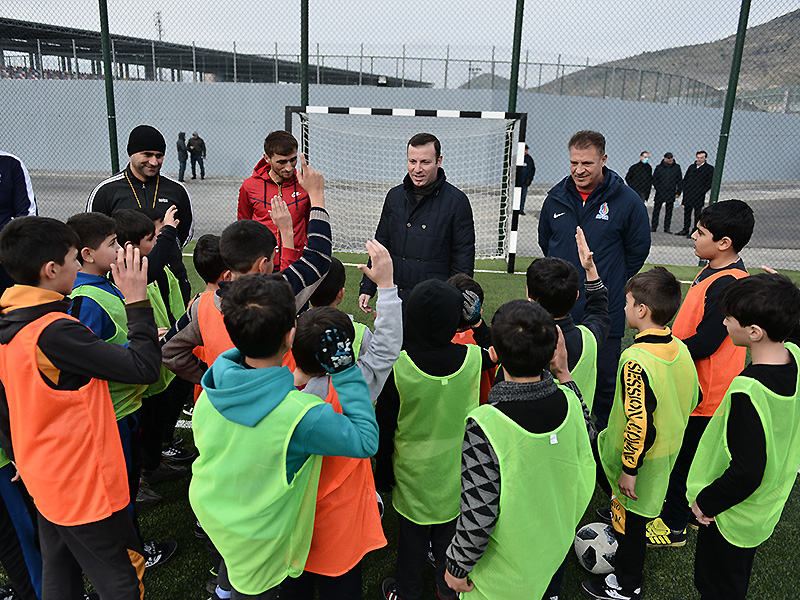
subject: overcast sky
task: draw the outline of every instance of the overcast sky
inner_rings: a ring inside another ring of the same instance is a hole
[[[739,0],[570,0],[565,2],[526,0],[523,35],[523,58],[527,49],[531,61],[554,61],[562,53],[562,61],[595,63],[668,47],[712,41],[735,34],[739,10]],[[446,44],[452,45],[451,57],[487,58],[495,44],[498,58],[508,60],[512,46],[515,8],[513,0],[478,1],[450,0],[377,0],[357,2],[345,0],[310,0],[310,35],[312,52],[318,42],[322,53],[357,54],[363,42],[366,54],[399,54],[404,43],[408,56],[443,56]],[[220,0],[167,1],[161,0],[108,0],[111,33],[156,39],[155,12],[161,11],[164,40],[227,49],[236,41],[239,52],[273,53],[277,41],[280,53],[296,52],[299,45],[299,2]],[[97,0],[71,0],[66,8],[63,0],[5,0],[0,14],[12,18],[99,30]],[[800,8],[800,0],[752,0],[750,27]]]

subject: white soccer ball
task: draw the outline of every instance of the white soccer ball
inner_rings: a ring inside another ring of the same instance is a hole
[[[611,525],[600,523],[592,523],[583,527],[577,532],[574,543],[574,548],[579,562],[583,568],[594,574],[607,574],[614,571],[614,561],[617,548],[617,542],[614,529]]]

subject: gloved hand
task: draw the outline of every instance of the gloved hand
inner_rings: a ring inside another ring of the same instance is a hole
[[[318,342],[315,346],[315,355],[321,366],[325,369],[328,374],[334,374],[343,371],[354,364],[355,358],[351,341],[345,332],[340,331],[336,328],[327,329],[321,334]]]
[[[470,326],[475,325],[481,318],[481,312],[482,306],[478,295],[470,290],[464,290],[463,293],[462,319]]]

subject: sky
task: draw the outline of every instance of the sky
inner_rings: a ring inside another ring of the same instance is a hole
[[[675,46],[708,42],[735,34],[739,15],[739,0],[639,0],[572,0],[562,3],[540,0],[525,0],[522,52],[532,61],[555,62],[560,53],[562,62],[597,64],[604,61]],[[478,1],[450,0],[373,0],[369,3],[346,0],[309,0],[311,54],[319,43],[322,54],[358,54],[363,42],[365,54],[400,55],[405,43],[407,56],[445,56],[446,46],[451,45],[451,57],[490,59],[493,45],[498,59],[509,60],[513,43],[515,4],[513,0]],[[295,53],[299,47],[300,3],[243,0],[178,2],[159,0],[108,0],[110,28],[112,33],[156,39],[155,13],[161,11],[163,40],[231,50],[235,40],[238,52],[272,54],[278,42],[278,53]],[[60,0],[5,0],[0,15],[11,18],[99,30],[98,0],[73,0],[67,5]],[[750,26],[756,25],[800,8],[800,0],[752,0]]]

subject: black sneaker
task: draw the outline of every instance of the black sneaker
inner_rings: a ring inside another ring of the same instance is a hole
[[[177,480],[187,475],[188,471],[187,467],[172,465],[166,462],[162,461],[159,465],[157,469],[151,471],[145,470],[142,471],[141,479],[150,485],[162,482]]]
[[[383,581],[382,586],[382,591],[384,600],[401,600],[399,596],[396,591],[396,578],[388,578]]]
[[[194,528],[194,534],[196,538],[203,539],[208,539],[208,534],[207,534],[197,519]]]
[[[169,561],[176,553],[178,545],[175,540],[166,540],[159,543],[153,541],[149,541],[144,543],[143,547],[146,569],[158,567]]]
[[[197,454],[194,450],[190,450],[182,447],[176,444],[170,443],[170,444],[162,446],[162,455],[164,459],[174,462],[189,462],[196,458]]]
[[[585,597],[597,600],[640,600],[641,596],[641,588],[637,588],[634,592],[625,595],[617,582],[616,577],[614,573],[607,575],[605,579],[589,581],[586,581],[581,584],[581,591]]]
[[[218,575],[212,567],[209,571],[209,574],[206,586],[206,590],[210,593],[215,594],[217,586],[218,580]]]
[[[612,512],[611,508],[607,507],[601,507],[596,510],[596,515],[604,522],[608,524],[612,524]]]
[[[139,486],[135,502],[137,508],[154,506],[163,500],[162,496],[150,488],[146,482],[140,480]]]
[[[436,561],[435,557],[433,553],[432,545],[429,541],[429,546],[426,557],[426,563],[435,569],[436,569]]]

